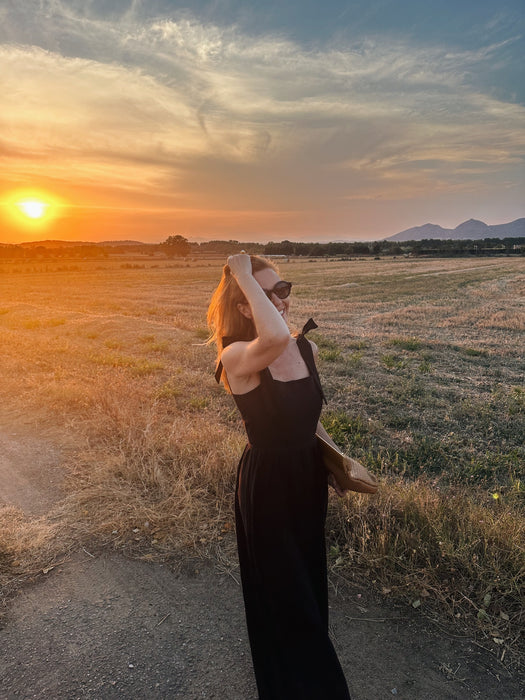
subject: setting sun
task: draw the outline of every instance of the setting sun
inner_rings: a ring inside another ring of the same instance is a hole
[[[62,237],[58,233],[57,224],[63,217],[70,204],[61,196],[49,190],[37,187],[31,188],[21,188],[0,194],[0,231],[12,230],[15,240],[21,236],[48,235],[52,233],[57,237]]]
[[[47,210],[49,206],[49,204],[40,200],[32,199],[27,199],[20,201],[16,202],[15,206],[24,214],[28,217],[32,219],[39,219],[45,216]]]

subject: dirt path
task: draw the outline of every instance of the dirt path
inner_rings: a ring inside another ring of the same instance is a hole
[[[16,506],[30,516],[44,515],[61,495],[61,484],[64,473],[60,467],[61,451],[48,440],[33,435],[30,427],[22,423],[6,425],[0,426],[0,504],[4,503]]]
[[[166,566],[127,559],[121,555],[107,552],[94,556],[82,549],[73,558],[23,590],[12,601],[0,633],[0,700],[39,698],[68,699],[194,699],[255,700],[256,694],[244,620],[241,589],[234,578],[210,565],[190,561],[175,571]],[[375,599],[372,593],[342,586],[331,597],[331,630],[354,700],[377,700],[394,697],[410,700],[521,699],[518,681],[510,677],[496,659],[468,638],[459,638],[438,628],[419,612]],[[31,434],[29,425],[17,426],[0,424],[0,502],[18,505],[30,515],[42,515],[60,495],[60,451],[48,439]]]

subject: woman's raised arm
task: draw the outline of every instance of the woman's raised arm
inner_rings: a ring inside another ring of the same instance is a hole
[[[251,342],[235,342],[224,349],[221,358],[229,378],[250,376],[272,363],[285,349],[290,339],[290,332],[284,319],[275,306],[268,298],[263,289],[252,274],[251,260],[249,255],[243,253],[229,257],[227,262],[231,273],[235,278],[248,303],[238,305],[240,313],[248,314],[252,319],[256,327],[257,337]]]

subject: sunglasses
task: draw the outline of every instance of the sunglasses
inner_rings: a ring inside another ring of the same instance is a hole
[[[273,288],[269,290],[263,289],[264,292],[270,301],[272,301],[272,295],[274,294],[280,299],[285,299],[289,297],[293,283],[282,280],[275,284]]]

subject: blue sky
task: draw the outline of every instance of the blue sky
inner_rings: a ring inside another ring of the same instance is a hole
[[[227,0],[184,2],[165,0],[0,0],[0,78],[3,105],[0,111],[0,208],[6,209],[14,193],[34,191],[62,203],[61,214],[42,235],[63,238],[162,240],[172,233],[205,238],[237,238],[241,240],[323,240],[380,238],[428,221],[452,228],[471,216],[493,225],[524,216],[525,76],[525,3],[521,0],[441,2],[404,0],[261,2]],[[19,240],[33,232],[15,228],[4,215],[1,239]]]

